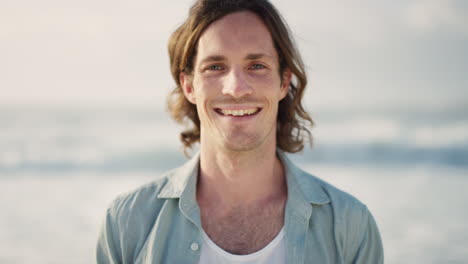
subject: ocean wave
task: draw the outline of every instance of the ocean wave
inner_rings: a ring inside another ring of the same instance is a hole
[[[447,148],[418,148],[385,144],[354,145],[341,145],[322,145],[298,154],[290,155],[296,160],[302,163],[315,164],[354,165],[352,164],[375,166],[381,165],[404,166],[424,165],[458,167],[468,168],[468,146],[462,146]],[[155,147],[150,150],[142,150],[138,152],[125,152],[106,156],[102,155],[95,159],[90,158],[82,159],[57,155],[38,159],[28,159],[0,157],[0,172],[33,171],[101,171],[105,172],[128,171],[144,171],[153,170],[157,171],[166,170],[176,167],[183,163],[185,159],[181,152],[176,149],[157,149]]]
[[[180,151],[181,145],[178,141],[178,133],[182,129],[170,121],[167,114],[146,110],[84,110],[44,109],[40,110],[22,109],[4,110],[0,111],[0,172],[25,171],[74,171],[89,170],[106,171],[159,170],[172,168],[183,162],[184,158]],[[461,112],[451,113],[402,112],[394,111],[385,113],[354,112],[346,113],[323,113],[317,121],[317,125],[312,131],[314,138],[314,147],[305,151],[302,155],[296,155],[297,159],[309,163],[355,164],[409,166],[416,164],[431,164],[437,166],[445,166],[468,167],[468,117]]]

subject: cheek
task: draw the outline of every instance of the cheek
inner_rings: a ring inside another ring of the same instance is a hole
[[[278,102],[284,97],[285,93],[283,89],[282,91],[281,80],[278,76],[266,75],[264,76],[258,76],[252,80],[255,87],[261,88],[261,92],[268,96],[272,101]]]
[[[222,81],[216,78],[198,78],[194,83],[195,91],[197,95],[197,97],[210,97],[214,94],[216,93],[217,89],[220,85]]]
[[[210,114],[210,104],[209,95],[207,95],[205,90],[199,88],[195,91],[196,101],[197,112],[202,123],[204,120],[209,119],[208,117]]]

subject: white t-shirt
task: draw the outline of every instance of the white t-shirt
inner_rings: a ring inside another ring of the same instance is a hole
[[[202,248],[201,246],[200,264],[221,264],[225,263],[227,264],[231,263],[240,264],[285,264],[286,261],[284,235],[284,226],[277,236],[265,247],[259,251],[246,255],[235,255],[227,252],[215,244],[204,231],[204,240]]]

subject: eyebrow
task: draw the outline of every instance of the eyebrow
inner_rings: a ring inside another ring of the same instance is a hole
[[[263,58],[270,58],[270,59],[274,57],[268,54],[262,53],[255,53],[253,54],[248,54],[245,58],[248,60],[255,60]]]
[[[227,58],[225,56],[221,55],[212,55],[203,59],[200,63],[200,64],[210,62],[218,62],[227,60]],[[273,59],[273,56],[263,53],[251,53],[253,54],[249,54],[244,58],[247,60],[255,60],[263,58],[268,58]]]
[[[217,62],[226,60],[226,57],[221,55],[213,55],[209,56],[203,59],[200,63],[200,64],[210,62]]]

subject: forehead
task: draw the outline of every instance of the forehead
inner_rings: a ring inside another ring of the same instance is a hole
[[[224,56],[229,54],[242,56],[251,53],[265,53],[268,55],[276,57],[276,52],[270,32],[261,19],[255,13],[248,11],[242,11],[229,14],[214,22],[204,31],[199,40],[197,50],[198,58],[205,56],[220,55]]]

